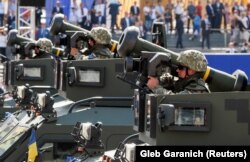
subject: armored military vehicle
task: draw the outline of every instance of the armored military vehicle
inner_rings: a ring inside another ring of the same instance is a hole
[[[4,120],[2,125],[14,122],[12,129],[6,129],[0,143],[2,150],[0,157],[0,161],[22,161],[25,159],[28,146],[28,139],[34,126],[36,127],[37,143],[38,148],[46,148],[50,146],[43,154],[43,161],[61,160],[65,160],[67,155],[74,155],[76,144],[71,134],[76,122],[88,122],[97,123],[102,122],[101,127],[104,131],[100,139],[104,142],[103,150],[114,149],[119,142],[128,135],[134,133],[132,126],[132,112],[131,107],[133,91],[133,86],[127,84],[120,81],[116,77],[123,78],[123,66],[124,60],[120,58],[115,58],[103,60],[66,60],[58,59],[45,58],[41,59],[26,59],[14,60],[6,63],[5,78],[5,84],[10,87],[17,86],[17,89],[26,89],[24,88],[18,88],[28,83],[34,94],[40,96],[39,104],[47,101],[45,96],[53,101],[53,109],[57,114],[55,120],[48,121],[43,119],[44,115],[37,121],[32,118],[29,125],[23,126],[18,114],[27,115],[27,109],[13,114]],[[13,44],[18,44],[25,47],[22,52],[27,53],[34,47],[34,41],[18,36],[16,32],[9,33],[15,35],[8,38],[15,37]],[[127,77],[133,80],[135,76],[128,74]],[[2,108],[4,112],[11,109]],[[19,94],[23,94],[22,90]]]
[[[116,150],[108,151],[103,155],[102,160],[107,162],[114,161],[136,161],[136,146],[157,146],[161,145],[166,146],[236,146],[249,146],[250,137],[249,132],[249,114],[250,86],[248,82],[248,78],[242,70],[236,70],[233,74],[229,74],[211,67],[207,68],[206,72],[202,74],[203,79],[208,83],[212,92],[207,94],[178,94],[172,95],[154,94],[148,91],[146,85],[148,75],[161,75],[162,71],[158,69],[174,68],[178,63],[176,59],[179,54],[139,38],[139,31],[133,27],[129,27],[124,32],[119,41],[118,47],[118,51],[125,59],[124,70],[128,73],[135,71],[139,72],[139,76],[137,81],[139,88],[134,89],[133,106],[133,128],[137,133],[126,138],[118,145]],[[133,55],[140,56],[140,59],[133,59]],[[174,74],[170,69],[169,73]]]
[[[27,57],[30,60],[24,59],[16,60],[12,60],[4,62],[4,74],[3,81],[6,87],[7,93],[12,91],[15,86],[25,85],[27,82],[29,85],[29,87],[37,92],[43,92],[50,91],[52,96],[59,97],[58,100],[59,101],[63,99],[58,95],[59,80],[58,80],[60,72],[59,67],[60,69],[59,63],[54,59],[50,59],[48,58],[37,61],[32,60],[32,54],[31,50],[34,48],[36,41],[18,35],[16,30],[11,30],[8,35],[8,40],[7,45],[13,48],[13,54],[20,54],[20,57],[23,58]],[[5,108],[0,109],[0,114],[3,115],[5,111],[13,112],[17,110],[15,103],[12,98],[7,98],[9,99],[5,99],[2,106]],[[53,48],[53,53],[58,53],[62,55],[63,51],[58,48]],[[17,48],[16,46],[20,46]]]

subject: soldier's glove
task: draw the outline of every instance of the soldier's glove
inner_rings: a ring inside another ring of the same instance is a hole
[[[83,55],[87,56],[91,54],[93,52],[87,48],[84,48],[79,51],[82,55]]]
[[[160,82],[160,86],[161,85],[165,88],[169,90],[173,88],[174,82],[174,77],[169,73],[166,73],[162,74],[159,78]]]

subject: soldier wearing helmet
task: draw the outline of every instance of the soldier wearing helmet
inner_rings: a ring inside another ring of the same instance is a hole
[[[51,56],[52,50],[53,45],[51,41],[52,40],[50,40],[46,38],[42,38],[38,39],[36,43],[35,52],[36,56],[33,58],[54,58]]]
[[[94,59],[96,58],[103,59],[112,57],[112,54],[110,50],[109,51],[109,47],[111,44],[111,34],[106,28],[100,27],[94,27],[90,32],[90,37],[88,40],[88,50],[83,53],[88,56],[84,56],[83,59]]]
[[[192,93],[206,93],[210,92],[210,91],[207,85],[203,79],[201,78],[202,74],[206,71],[207,67],[207,60],[204,55],[204,54],[199,51],[195,50],[187,50],[183,52],[178,56],[177,61],[179,64],[177,70],[176,70],[178,74],[179,79],[174,85],[174,90],[172,91],[167,90],[163,88],[159,85],[160,83],[159,79],[158,78],[153,76],[149,76],[149,79],[147,85],[153,92],[162,94],[181,93],[187,94]]]

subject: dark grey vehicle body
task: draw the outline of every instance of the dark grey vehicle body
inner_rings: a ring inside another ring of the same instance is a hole
[[[45,147],[49,144],[54,146],[43,154],[43,160],[65,159],[67,155],[73,155],[76,148],[76,144],[72,137],[71,133],[76,122],[88,122],[95,123],[99,121],[103,123],[102,129],[103,129],[102,139],[105,144],[104,149],[113,149],[118,145],[120,141],[128,135],[134,133],[132,126],[132,112],[131,107],[133,91],[133,87],[117,79],[116,75],[123,73],[123,59],[94,60],[70,61],[65,61],[50,59],[33,59],[27,60],[12,61],[6,64],[8,68],[5,75],[8,81],[5,81],[6,85],[11,88],[14,85],[22,85],[28,83],[33,90],[38,93],[43,93],[49,90],[55,102],[53,107],[57,113],[57,121],[36,123],[38,125],[37,130],[37,142],[38,148]],[[21,135],[16,138],[7,146],[4,142],[0,144],[4,151],[0,157],[0,161],[23,161],[26,156],[31,127],[29,125],[26,131],[23,131]],[[17,108],[7,108],[6,104],[0,109],[4,112]],[[83,78],[90,74],[96,77],[97,80]],[[5,140],[14,133],[7,130]],[[37,71],[37,73],[31,73],[31,71]]]

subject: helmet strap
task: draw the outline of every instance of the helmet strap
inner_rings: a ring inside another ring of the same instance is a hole
[[[186,67],[185,66],[186,73],[186,77],[189,77],[190,76],[188,72],[188,69],[190,68]]]

